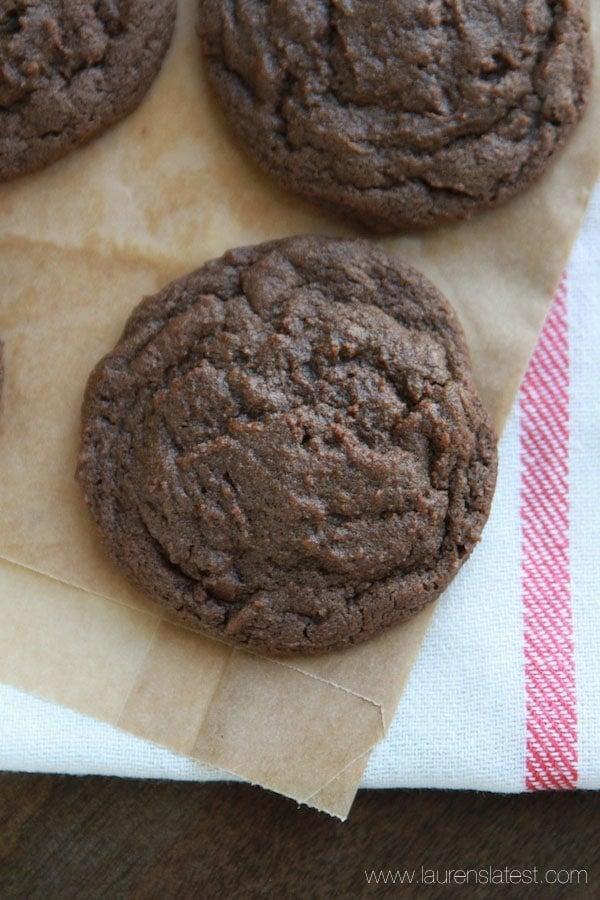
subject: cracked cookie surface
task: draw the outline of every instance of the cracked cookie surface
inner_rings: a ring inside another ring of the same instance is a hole
[[[140,588],[205,633],[267,653],[316,652],[358,642],[411,615],[442,592],[478,540],[489,511],[496,474],[496,437],[474,389],[462,332],[448,303],[422,275],[361,241],[300,237],[229,252],[146,300],[134,311],[116,348],[101,361],[91,375],[84,400],[78,479],[111,555]]]
[[[138,105],[157,73],[170,42],[176,15],[176,0],[0,0],[0,181],[46,166],[125,116]]]
[[[590,88],[589,0],[347,0],[200,0],[200,26],[209,79],[234,129],[260,164],[291,189],[380,231],[429,225],[466,216],[502,201],[521,190],[543,170],[583,113]]]

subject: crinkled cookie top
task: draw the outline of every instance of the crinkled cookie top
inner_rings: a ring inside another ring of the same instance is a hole
[[[478,540],[489,510],[496,472],[495,436],[473,386],[462,333],[448,304],[426,279],[364,243],[307,237],[233,251],[164,289],[137,308],[116,348],[98,364],[89,382],[83,412],[83,438],[78,477],[111,555],[143,590],[204,632],[269,653],[324,650],[359,641],[411,614],[441,593]]]

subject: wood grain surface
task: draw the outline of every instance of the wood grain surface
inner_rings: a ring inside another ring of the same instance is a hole
[[[600,797],[587,793],[504,796],[458,792],[422,791],[361,791],[347,823],[342,823],[257,788],[236,784],[197,784],[110,779],[7,774],[0,777],[0,898],[54,899],[123,898],[357,898],[378,896],[441,898],[449,896],[529,898],[600,897]],[[415,870],[418,879],[421,867],[437,870],[439,879],[445,879],[445,869],[487,868],[537,869],[540,880],[548,870],[586,870],[586,875],[569,876],[580,884],[487,885],[470,883],[461,886],[368,884],[365,874],[375,870]]]

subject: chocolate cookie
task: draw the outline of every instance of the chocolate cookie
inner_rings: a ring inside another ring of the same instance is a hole
[[[358,642],[414,613],[442,592],[476,544],[489,512],[496,474],[496,440],[474,387],[462,331],[448,303],[423,276],[363,242],[313,237],[294,238],[233,251],[173,283],[135,309],[117,346],[94,369],[85,394],[78,479],[111,555],[140,588],[207,634],[270,654],[323,651]]]
[[[493,206],[521,190],[541,173],[581,116],[589,93],[591,61],[587,0],[468,0],[344,0],[299,2],[295,0],[200,0],[202,39],[209,78],[236,132],[261,164],[289,188],[382,231],[422,226],[468,216],[480,208]]]
[[[5,0],[0,3],[0,181],[45,166],[97,134],[132,111],[140,102],[158,72],[171,39],[176,13],[176,0]]]

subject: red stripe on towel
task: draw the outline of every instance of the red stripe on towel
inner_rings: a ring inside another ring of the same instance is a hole
[[[577,782],[577,719],[574,648],[569,559],[569,358],[566,285],[563,278],[529,366],[520,393],[521,516],[522,550],[521,574],[523,599],[526,706],[526,790],[574,789]]]

